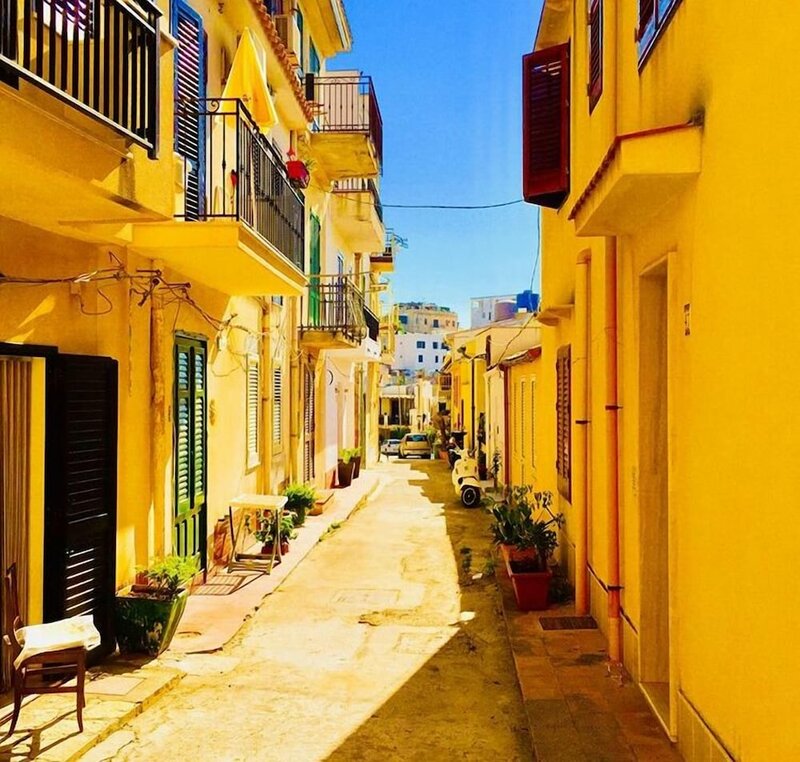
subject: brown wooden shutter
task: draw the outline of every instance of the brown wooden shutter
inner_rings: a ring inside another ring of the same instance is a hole
[[[637,38],[639,41],[643,37],[646,27],[653,19],[655,15],[655,6],[656,0],[639,0],[639,24]]]
[[[260,441],[261,437],[260,422],[261,395],[260,390],[260,364],[258,356],[248,355],[247,362],[246,395],[247,457],[247,468],[254,468],[260,464]]]
[[[282,409],[282,397],[283,389],[282,368],[275,368],[273,371],[273,379],[272,420],[272,436],[274,448],[276,451],[281,449],[282,445],[283,424]]]
[[[527,202],[551,208],[559,208],[569,194],[569,156],[570,152],[569,119],[570,80],[569,69],[569,42],[561,45],[530,53],[523,57],[523,195]]]
[[[557,443],[556,466],[559,491],[567,500],[571,500],[571,348],[568,344],[558,350],[556,367],[557,379],[556,409],[557,415]]]
[[[603,7],[602,0],[593,0],[589,14],[590,33],[589,38],[590,42],[589,61],[589,78],[588,91],[590,111],[594,108],[602,93],[603,85]]]

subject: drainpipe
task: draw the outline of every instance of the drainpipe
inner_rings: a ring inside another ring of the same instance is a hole
[[[167,461],[167,430],[166,426],[167,412],[164,358],[164,313],[163,300],[159,294],[155,293],[150,300],[150,360],[152,412],[151,417],[151,478],[153,501],[153,511],[150,522],[150,536],[148,544],[148,555],[156,556],[165,554],[168,533],[166,512],[168,508],[164,475]],[[161,269],[163,265],[156,259],[153,264],[154,269]],[[149,558],[145,558],[143,562],[148,563]]]
[[[619,491],[619,422],[617,320],[617,238],[608,238],[606,244],[605,280],[606,300],[606,335],[607,367],[606,380],[607,466],[608,548],[609,569],[608,576],[608,603],[609,657],[612,663],[618,663],[622,661],[620,586]]]
[[[591,255],[589,251],[583,251],[578,258],[576,275],[575,322],[576,331],[575,350],[572,372],[574,380],[573,404],[574,408],[575,468],[576,479],[574,484],[573,507],[575,511],[575,602],[576,614],[580,616],[586,615],[591,607],[588,586],[588,506],[589,464],[588,451],[589,429],[588,400],[589,378],[589,323],[590,271]]]
[[[612,664],[620,664],[622,660],[620,564],[619,493],[619,425],[617,301],[617,239],[609,236],[606,240],[605,275],[606,315],[606,402],[607,470],[608,551],[609,567],[607,585],[608,593],[609,658]],[[620,71],[619,48],[624,36],[621,26],[623,22],[616,3],[604,4],[605,22],[613,37],[604,47],[605,55],[609,56],[609,67],[613,74],[609,79],[608,99],[611,106],[612,133],[615,141],[620,132]]]
[[[471,374],[471,424],[470,435],[471,449],[475,449],[475,431],[476,427],[475,412],[475,369],[474,367],[475,357],[470,358]]]
[[[505,367],[501,364],[500,366],[503,379],[504,399],[504,460],[503,464],[504,486],[509,486],[511,479],[511,465],[510,461],[511,445],[511,435],[509,409],[511,401],[510,396],[510,375],[509,368]]]

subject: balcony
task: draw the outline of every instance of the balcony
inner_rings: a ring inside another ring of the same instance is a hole
[[[134,181],[140,172],[150,177],[162,170],[147,158],[155,155],[158,139],[158,9],[145,0],[139,3],[111,0],[0,0],[0,122],[3,128],[0,173],[0,215],[71,238],[99,243],[128,243],[116,237],[128,224],[144,219],[165,219],[171,212],[166,194],[154,190],[156,183],[146,184]]]
[[[307,74],[305,80],[306,99],[313,104],[315,120],[311,137],[311,147],[315,158],[330,180],[339,180],[351,177],[376,177],[381,171],[383,156],[383,125],[380,110],[371,77],[354,72],[334,72],[324,76]]]
[[[138,0],[128,3],[121,0],[0,0],[0,77],[18,88],[21,78],[113,130],[125,138],[146,148],[154,157],[157,143],[159,91],[158,72],[159,46],[158,23],[161,11],[148,0]]]
[[[396,235],[393,230],[389,229],[386,234],[382,252],[370,254],[371,271],[377,272],[392,273],[395,268],[395,255],[397,250],[403,242]]]
[[[250,295],[300,295],[307,282],[304,272],[304,198],[291,186],[280,154],[259,130],[244,104],[239,99],[207,99],[176,104],[177,118],[190,125],[185,134],[201,135],[199,143],[182,147],[187,156],[180,159],[179,204],[173,222],[137,226],[133,248],[150,251],[189,276],[227,293]]]
[[[384,315],[380,321],[379,334],[379,340],[381,351],[381,362],[387,365],[393,365],[395,360],[396,340],[395,318],[391,315]]]
[[[303,304],[303,321],[299,328],[302,346],[311,349],[344,349],[357,347],[367,335],[368,331],[365,315],[365,308],[363,295],[347,275],[312,275]]]
[[[333,187],[333,202],[337,228],[350,248],[355,251],[370,252],[379,251],[383,246],[385,235],[383,220],[383,212],[376,184],[373,179],[352,178],[335,181]]]

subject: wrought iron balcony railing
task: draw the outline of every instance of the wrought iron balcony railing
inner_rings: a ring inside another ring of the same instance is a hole
[[[301,334],[313,331],[324,331],[334,333],[340,333],[355,344],[359,343],[369,334],[370,328],[367,323],[367,315],[368,309],[365,305],[363,295],[348,275],[311,275],[307,295],[304,300],[303,321],[300,327]]]
[[[133,141],[149,149],[151,156],[155,157],[158,134],[159,93],[159,36],[158,27],[161,11],[148,0],[0,0],[0,70],[5,70],[12,77],[21,77],[75,108],[88,114]]]
[[[196,159],[184,158],[183,172],[185,195],[183,209],[177,216],[189,220],[231,219],[244,222],[298,268],[304,269],[304,242],[305,200],[291,185],[281,155],[260,131],[243,102],[237,99],[204,99],[185,101],[177,104],[178,119],[187,122],[186,134],[199,134],[199,146],[191,147]]]
[[[346,179],[334,181],[333,186],[334,193],[348,194],[369,193],[379,220],[383,223],[383,211],[377,186],[374,180],[365,178],[350,178]]]
[[[383,124],[380,110],[371,77],[362,75],[352,76],[320,76],[309,73],[305,79],[306,99],[314,104],[316,118],[314,129],[319,132],[358,133],[367,134],[374,146],[378,162],[382,165],[383,155]]]

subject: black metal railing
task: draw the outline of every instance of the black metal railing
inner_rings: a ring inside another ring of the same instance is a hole
[[[351,277],[344,275],[311,275],[303,309],[303,322],[300,328],[301,334],[310,331],[326,331],[340,333],[355,343],[360,343],[368,334],[368,329],[363,294],[356,286]]]
[[[383,154],[383,126],[381,114],[371,77],[362,75],[352,76],[320,76],[309,73],[305,79],[306,99],[314,104],[315,116],[314,131],[325,132],[357,132],[367,134],[374,145],[378,162],[382,166]]]
[[[0,0],[0,67],[10,70],[12,76],[21,77],[107,125],[131,140],[148,148],[155,158],[158,136],[159,92],[159,8],[147,0]]]
[[[376,342],[379,341],[380,327],[380,320],[365,303],[364,308],[364,319],[366,324],[368,337]]]
[[[370,193],[371,201],[379,219],[383,224],[383,210],[377,186],[374,180],[365,178],[349,178],[335,181],[334,180],[333,187],[334,193],[351,194]]]
[[[187,121],[196,120],[202,148],[197,162],[185,158],[183,169],[186,193],[183,212],[176,216],[190,220],[233,219],[244,222],[298,268],[304,269],[304,242],[305,200],[291,185],[281,155],[260,131],[243,102],[238,99],[203,99],[186,101],[176,104],[180,117]]]

